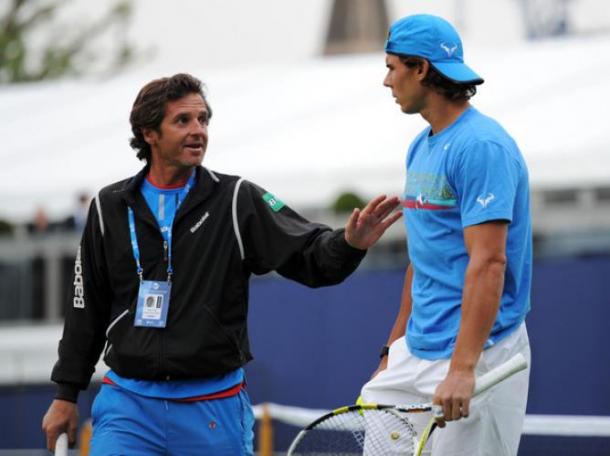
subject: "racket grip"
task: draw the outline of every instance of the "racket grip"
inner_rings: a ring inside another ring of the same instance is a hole
[[[521,353],[518,353],[506,362],[484,374],[476,379],[473,396],[483,393],[500,382],[516,373],[526,369],[528,365],[527,361]]]
[[[68,456],[68,438],[66,433],[61,433],[57,439],[55,447],[55,453],[54,451],[55,456]]]

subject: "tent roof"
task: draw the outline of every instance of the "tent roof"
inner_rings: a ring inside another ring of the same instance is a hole
[[[193,73],[205,80],[214,112],[205,164],[214,170],[243,176],[263,186],[293,206],[326,206],[341,190],[355,190],[367,197],[380,192],[400,193],[404,182],[404,153],[411,139],[426,125],[419,116],[404,116],[381,83],[385,72],[383,53],[362,56],[316,59],[305,62]],[[137,172],[141,165],[128,145],[130,134],[128,117],[132,101],[142,84],[160,74],[149,69],[126,74],[106,81],[81,80],[5,87],[0,90],[0,134],[3,140],[0,188],[0,216],[27,220],[40,205],[52,215],[65,214],[74,203],[76,193],[84,189],[94,194],[99,188]],[[466,61],[487,80],[472,102],[479,109],[497,119],[516,138],[529,165],[532,184],[536,187],[575,186],[610,182],[610,131],[606,126],[606,101],[610,99],[610,37],[599,36],[524,44],[508,49],[470,49]]]

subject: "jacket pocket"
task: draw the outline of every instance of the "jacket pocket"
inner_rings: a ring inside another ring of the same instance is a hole
[[[163,370],[178,378],[185,378],[215,376],[229,372],[245,364],[249,359],[239,343],[237,335],[232,333],[230,326],[223,325],[211,309],[206,308],[202,305],[196,314],[189,319],[181,319],[175,322],[171,329],[163,338],[164,358]]]
[[[239,355],[241,363],[246,361],[245,355],[242,350],[239,342],[236,336],[228,331],[220,322],[216,316],[211,310],[204,306],[203,309],[208,316],[213,326],[217,328],[217,329],[226,341],[229,342]]]
[[[107,341],[107,346],[104,353],[104,359],[106,358],[112,349],[113,346],[109,339],[109,335],[111,331],[116,325],[119,322],[124,318],[128,316],[130,312],[130,309],[126,309],[112,320],[107,328],[105,333]]]
[[[124,310],[112,320],[106,331],[107,345],[104,356],[105,363],[121,376],[133,378],[153,378],[157,373],[159,365],[159,340],[158,329],[139,327],[134,326],[135,305]]]

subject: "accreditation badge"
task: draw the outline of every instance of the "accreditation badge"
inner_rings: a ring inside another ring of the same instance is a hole
[[[145,327],[162,328],[166,327],[168,311],[170,300],[171,283],[166,281],[154,281],[144,280],[140,282],[134,326],[141,327]]]

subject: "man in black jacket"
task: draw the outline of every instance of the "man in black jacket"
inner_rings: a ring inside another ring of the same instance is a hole
[[[208,126],[212,111],[198,79],[184,73],[152,81],[142,88],[134,103],[130,118],[133,135],[131,145],[147,165],[135,176],[102,189],[93,201],[75,263],[72,295],[52,379],[58,386],[56,396],[42,422],[49,450],[53,450],[59,433],[67,431],[70,442],[74,442],[78,420],[76,404],[79,391],[87,388],[100,353],[110,368],[92,408],[94,430],[91,455],[127,454],[131,455],[176,454],[252,455],[252,411],[244,386],[243,365],[251,359],[247,333],[248,283],[250,275],[272,271],[312,287],[338,284],[357,268],[366,251],[400,215],[397,198],[376,197],[363,210],[355,209],[343,229],[337,230],[307,221],[266,190],[239,177],[216,173],[201,166],[208,142]]]

